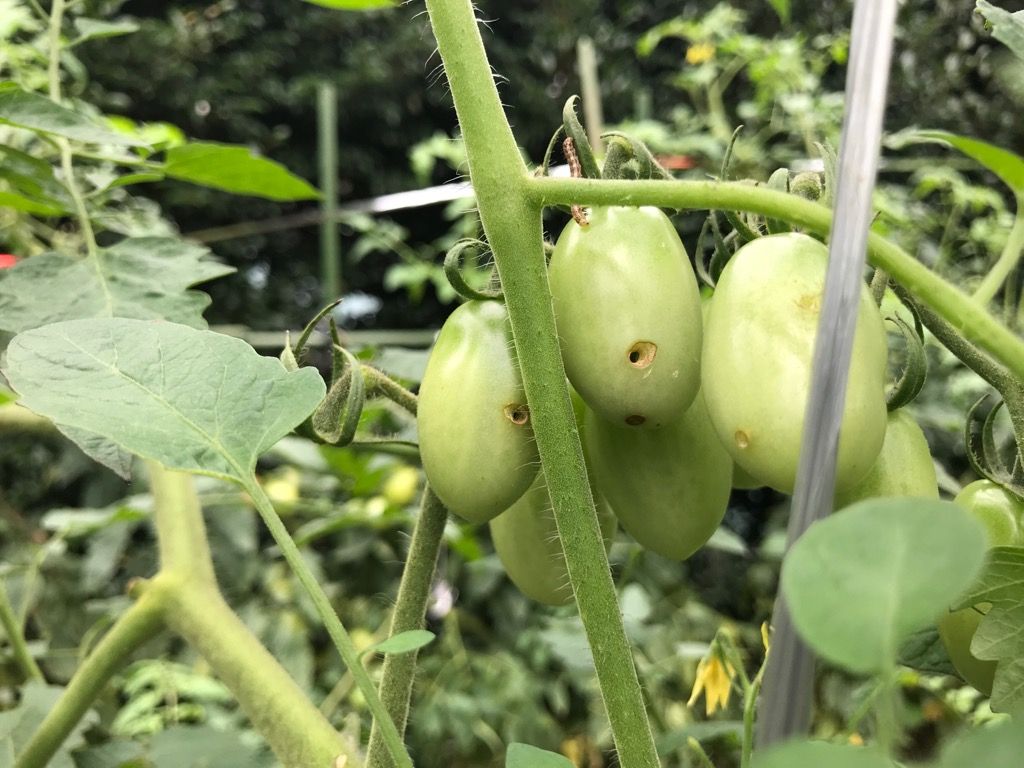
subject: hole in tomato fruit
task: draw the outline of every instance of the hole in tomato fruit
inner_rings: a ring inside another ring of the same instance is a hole
[[[529,420],[529,410],[527,405],[523,404],[510,404],[505,406],[504,411],[506,417],[514,424],[520,426],[525,425]]]
[[[653,362],[655,358],[657,350],[657,345],[652,342],[646,341],[638,341],[633,344],[628,351],[627,358],[630,364],[635,368],[642,369],[649,367]]]
[[[741,449],[745,449],[750,445],[750,439],[746,432],[742,430],[737,430],[734,435],[734,439],[737,446]]]
[[[637,426],[642,424],[647,420],[644,416],[637,414],[626,416],[625,421],[629,426]]]

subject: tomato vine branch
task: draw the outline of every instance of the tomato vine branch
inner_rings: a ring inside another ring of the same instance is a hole
[[[976,301],[983,306],[991,302],[1019,262],[1024,248],[1024,197],[1017,201],[1017,210],[1014,222],[1003,250],[999,258],[976,289],[972,297]]]
[[[784,220],[826,237],[831,229],[832,214],[826,207],[793,195],[735,182],[695,181],[619,181],[547,178],[528,178],[524,181],[533,200],[544,205],[568,204],[572,201],[590,205],[647,205],[694,210],[713,209],[746,211]],[[894,244],[875,234],[870,234],[868,245],[868,258],[872,264],[885,270],[896,281],[902,284],[917,301],[930,307],[940,316],[957,327],[965,338],[985,350],[1020,378],[1024,380],[1024,342],[968,296]]]
[[[38,665],[28,649],[20,623],[15,615],[4,581],[0,579],[0,623],[6,632],[13,654],[15,661],[29,680],[43,681],[44,677]]]
[[[447,518],[447,510],[428,485],[424,490],[391,622],[389,637],[408,631],[422,628]],[[404,734],[408,715],[417,659],[417,654],[413,652],[399,655],[390,654],[385,657],[379,691],[382,700],[400,734]],[[379,725],[373,722],[367,755],[367,765],[371,768],[390,768],[393,764],[384,749]]]

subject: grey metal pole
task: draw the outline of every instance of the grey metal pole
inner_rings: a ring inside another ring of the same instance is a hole
[[[596,54],[593,42],[589,37],[581,37],[577,43],[577,64],[581,83],[582,103],[584,114],[584,123],[592,149],[597,155],[602,153],[603,114]]]
[[[323,82],[319,84],[317,101],[319,178],[322,193],[320,235],[321,275],[322,302],[332,301],[341,295],[341,259],[337,217],[338,202],[337,197],[338,150],[337,131],[337,90],[332,83]]]
[[[787,550],[813,522],[826,516],[832,510],[836,455],[866,253],[867,236],[872,214],[871,197],[877,171],[898,0],[855,0],[849,64],[846,83],[847,102],[842,129],[829,263],[813,361],[810,399],[806,411],[800,462],[787,534]],[[796,633],[781,593],[776,600],[773,622],[774,630],[759,711],[757,745],[764,746],[807,731],[810,722],[815,658]]]

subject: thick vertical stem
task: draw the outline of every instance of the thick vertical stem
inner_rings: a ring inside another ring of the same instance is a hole
[[[593,655],[598,679],[622,767],[658,766],[654,743],[595,513],[558,344],[543,251],[540,204],[529,199],[526,170],[503,111],[469,0],[427,0],[427,7],[451,89],[468,154],[471,176],[483,225],[499,271],[535,435],[576,600]]]
[[[340,736],[287,673],[224,601],[214,585],[172,581],[161,592],[167,626],[185,639],[206,661],[220,680],[229,688],[256,729],[265,738],[279,760],[288,768],[333,768],[337,765],[357,768],[358,752]],[[348,762],[336,762],[343,754]]]
[[[417,518],[392,618],[389,636],[422,628],[447,516],[447,510],[428,485],[424,490],[419,514]],[[386,656],[380,684],[380,696],[399,733],[404,735],[409,710],[417,657],[416,652]],[[391,768],[393,763],[384,748],[378,725],[374,721],[367,756],[367,765],[373,768]]]

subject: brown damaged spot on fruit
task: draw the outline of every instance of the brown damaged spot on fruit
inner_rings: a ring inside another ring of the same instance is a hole
[[[634,414],[626,417],[625,420],[626,424],[633,426],[637,426],[641,425],[646,421],[646,417],[638,414]]]
[[[507,419],[517,426],[526,425],[529,421],[529,410],[527,404],[521,404],[513,403],[505,406],[504,413]]]
[[[750,439],[748,434],[743,430],[737,430],[734,435],[734,438],[736,446],[741,449],[746,449],[750,444]]]
[[[822,293],[815,293],[803,294],[793,301],[797,307],[806,312],[816,314],[820,313],[822,301]]]
[[[650,366],[654,361],[657,351],[657,345],[649,341],[636,341],[630,348],[627,353],[627,359],[630,365],[638,369],[644,369]]]

